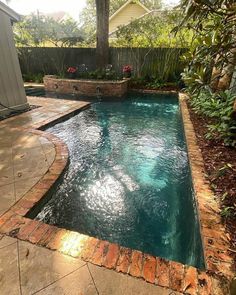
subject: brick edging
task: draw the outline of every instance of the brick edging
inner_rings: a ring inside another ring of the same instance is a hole
[[[204,169],[202,156],[197,144],[195,135],[187,107],[185,95],[179,94],[179,101],[182,114],[192,176],[201,228],[201,233],[203,240],[207,271],[202,271],[190,266],[158,257],[120,246],[116,244],[94,238],[75,232],[63,229],[24,217],[34,205],[38,203],[52,186],[65,168],[68,160],[68,149],[65,143],[53,135],[43,131],[37,130],[32,130],[31,132],[45,137],[54,144],[56,152],[55,160],[47,172],[40,181],[0,218],[0,233],[8,235],[41,246],[46,247],[52,250],[57,250],[63,253],[74,257],[78,257],[93,264],[115,270],[119,272],[143,279],[148,282],[154,284],[187,294],[217,294],[228,294],[229,280],[233,277],[232,262],[232,258],[228,255],[227,248],[229,245],[225,230],[220,221],[219,208],[213,197],[208,184],[204,177]],[[219,226],[219,231],[215,229]]]
[[[43,131],[37,130],[30,130],[29,132],[32,134],[39,135],[46,138],[48,140],[53,143],[56,152],[54,160],[52,164],[44,175],[29,191],[8,210],[6,214],[9,214],[9,212],[13,212],[13,213],[23,217],[28,213],[31,208],[36,205],[53,185],[59,177],[65,168],[67,164],[69,157],[68,149],[66,144],[54,135]],[[0,218],[1,223],[2,218]]]
[[[206,179],[205,174],[204,162],[201,151],[198,145],[194,129],[191,121],[189,112],[186,101],[188,98],[187,94],[179,93],[179,102],[183,120],[189,160],[195,197],[197,205],[198,216],[200,221],[202,241],[206,265],[207,270],[216,272],[229,278],[233,278],[233,260],[228,250],[230,246],[230,242],[225,227],[222,223],[220,213],[220,205],[217,199],[211,190],[209,181]]]

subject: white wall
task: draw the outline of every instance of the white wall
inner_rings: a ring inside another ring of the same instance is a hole
[[[22,77],[19,63],[17,53],[14,42],[12,29],[11,22],[10,18],[4,12],[0,10],[0,103],[6,106],[17,110],[24,109],[28,106],[27,99],[25,94],[23,81]],[[0,105],[0,115],[5,114],[10,112],[9,110]]]
[[[134,3],[130,3],[123,9],[117,13],[114,17],[110,19],[109,24],[109,33],[113,32],[114,31],[121,25],[126,25],[130,23],[133,20],[140,17],[148,12],[145,9],[139,5]]]

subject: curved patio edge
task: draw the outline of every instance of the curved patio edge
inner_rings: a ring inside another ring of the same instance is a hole
[[[4,234],[41,246],[54,250],[60,251],[64,254],[83,259],[85,261],[145,280],[150,283],[176,291],[187,294],[229,294],[229,285],[234,273],[233,266],[233,262],[227,251],[229,244],[225,230],[219,218],[219,207],[216,201],[212,197],[212,193],[204,177],[204,167],[201,153],[197,145],[195,134],[189,115],[186,102],[186,95],[180,94],[179,99],[183,120],[195,193],[201,229],[206,265],[206,271],[199,270],[194,267],[171,261],[117,245],[108,241],[104,241],[75,232],[49,225],[42,222],[24,217],[31,208],[41,200],[56,181],[64,170],[67,164],[69,156],[67,145],[55,136],[46,132],[38,130],[27,130],[31,132],[45,137],[52,142],[55,146],[56,153],[54,161],[47,172],[32,189],[31,189],[0,218],[0,233]]]

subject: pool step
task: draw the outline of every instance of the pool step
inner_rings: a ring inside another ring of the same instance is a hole
[[[25,92],[27,96],[37,96],[41,97],[45,96],[45,91],[43,87],[25,87]]]

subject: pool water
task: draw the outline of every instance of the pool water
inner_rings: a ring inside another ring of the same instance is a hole
[[[45,222],[113,242],[134,249],[201,268],[204,266],[201,241],[189,166],[180,110],[176,96],[156,95],[145,95],[135,94],[122,101],[108,101],[94,104],[88,109],[70,119],[47,130],[61,138],[68,145],[70,153],[70,163],[68,169],[61,182],[54,191],[50,200],[38,214],[36,218]]]

